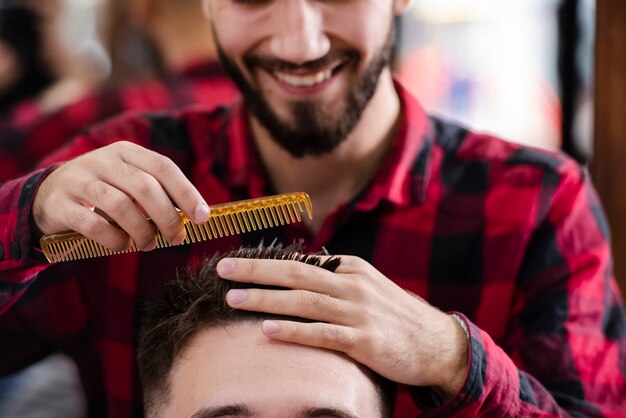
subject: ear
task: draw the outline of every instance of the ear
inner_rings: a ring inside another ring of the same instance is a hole
[[[393,11],[395,15],[400,15],[406,12],[412,5],[414,1],[415,0],[393,0]]]

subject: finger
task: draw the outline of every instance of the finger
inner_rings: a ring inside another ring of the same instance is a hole
[[[209,207],[196,188],[187,178],[176,164],[170,159],[162,155],[131,143],[125,143],[121,145],[129,151],[120,155],[122,160],[152,175],[163,187],[166,192],[183,211],[196,223],[203,223],[208,220],[210,213]]]
[[[276,340],[308,346],[328,349],[345,353],[350,356],[356,351],[360,344],[359,332],[356,329],[344,326],[324,323],[304,323],[291,321],[275,320],[264,320],[262,326],[262,330],[265,335]]]
[[[341,262],[335,272],[339,274],[352,274],[361,273],[371,268],[371,265],[366,261],[359,257],[353,256],[349,256],[341,255]]]
[[[130,236],[140,249],[147,251],[153,249],[156,245],[156,233],[153,227],[146,219],[127,194],[116,188],[102,181],[92,181],[85,184],[81,199],[87,199],[85,203],[89,206],[95,206],[105,213],[110,217]]]
[[[159,182],[151,175],[125,162],[117,160],[102,178],[111,185],[123,191],[135,200],[134,204],[141,214],[145,212],[152,220],[167,241],[173,244],[180,244],[185,239],[185,232],[183,220]]]
[[[74,204],[62,212],[65,214],[66,222],[69,228],[98,243],[114,251],[121,251],[128,248],[129,244],[129,235],[112,225],[102,217],[83,206],[79,204]]]
[[[350,302],[322,294],[308,291],[296,290],[236,289],[231,289],[226,296],[226,300],[229,306],[238,309],[299,317],[313,320],[329,322],[342,325],[351,325],[355,323],[354,316],[354,310],[350,308]]]
[[[260,259],[230,258],[224,258],[217,264],[217,272],[222,277],[234,281],[259,284],[280,286],[295,289],[299,289],[336,296],[340,293],[341,282],[342,278],[322,268],[298,261],[288,260]]]

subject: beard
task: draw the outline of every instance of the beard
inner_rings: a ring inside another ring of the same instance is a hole
[[[342,143],[358,124],[366,107],[376,90],[381,73],[389,65],[394,39],[394,29],[392,24],[385,43],[366,66],[364,70],[350,85],[343,101],[341,112],[329,111],[322,103],[315,100],[303,100],[290,103],[288,111],[292,120],[288,121],[280,117],[271,106],[263,93],[248,81],[233,59],[228,56],[221,46],[215,33],[214,37],[220,59],[226,72],[238,86],[244,98],[247,108],[266,130],[277,144],[295,158],[301,158],[307,156],[319,156],[330,153]],[[286,69],[305,68],[314,71],[324,68],[331,63],[340,60],[340,71],[356,71],[361,56],[355,49],[328,53],[325,57],[299,65],[295,65],[283,61],[252,56],[244,58],[244,63],[251,72],[256,67],[263,68],[267,71]]]

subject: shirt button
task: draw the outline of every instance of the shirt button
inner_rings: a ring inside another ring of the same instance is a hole
[[[10,246],[10,255],[13,260],[18,260],[20,259],[21,251],[18,243],[17,242],[13,242]]]

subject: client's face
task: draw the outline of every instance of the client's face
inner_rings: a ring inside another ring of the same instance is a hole
[[[170,396],[160,415],[165,417],[198,418],[254,417],[259,418],[279,417],[308,418],[361,418],[380,417],[380,398],[368,371],[344,355],[326,350],[271,341],[260,332],[260,324],[244,323],[226,327],[204,330],[198,334],[175,362],[170,377]]]

